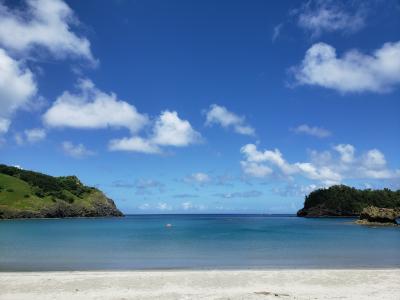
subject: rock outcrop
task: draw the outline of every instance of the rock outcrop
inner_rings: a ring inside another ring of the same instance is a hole
[[[372,206],[370,206],[363,209],[357,222],[357,223],[362,224],[370,225],[371,224],[377,224],[398,225],[397,221],[400,217],[400,209],[380,208]]]

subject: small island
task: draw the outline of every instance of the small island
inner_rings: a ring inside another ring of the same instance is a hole
[[[323,188],[315,190],[305,197],[304,207],[297,212],[297,216],[302,217],[360,217],[358,223],[367,225],[379,223],[382,224],[397,224],[396,219],[400,218],[400,190],[394,191],[389,189],[375,190],[368,189],[362,190],[342,185],[335,185],[328,188]]]
[[[103,192],[93,187],[89,187],[82,184],[80,180],[75,176],[55,177],[32,171],[25,170],[15,167],[4,165],[0,165],[0,219],[31,218],[53,218],[76,217],[118,217],[123,216],[122,212],[118,209],[113,201],[105,196]]]

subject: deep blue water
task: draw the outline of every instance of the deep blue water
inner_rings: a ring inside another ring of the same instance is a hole
[[[141,215],[122,218],[78,219],[9,220],[0,222],[0,271],[13,270],[85,270],[110,269],[211,268],[331,268],[400,267],[400,228],[388,227],[373,228],[351,224],[354,219],[340,218],[318,219],[306,219],[289,216],[235,215]],[[172,228],[165,228],[166,223],[172,223]]]

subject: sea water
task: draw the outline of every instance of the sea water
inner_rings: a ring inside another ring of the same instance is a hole
[[[400,228],[392,227],[372,227],[356,225],[351,218],[306,219],[288,215],[284,216],[250,215],[133,215],[122,218],[41,219],[0,221],[0,271],[78,270],[127,270],[150,269],[223,269],[278,268],[391,268],[400,267]]]

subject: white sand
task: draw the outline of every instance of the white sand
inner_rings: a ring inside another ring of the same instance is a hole
[[[390,270],[309,270],[211,271],[146,271],[78,272],[0,273],[0,299],[38,299],[42,300],[51,299],[119,299],[388,299],[393,300],[400,299],[400,269]]]

